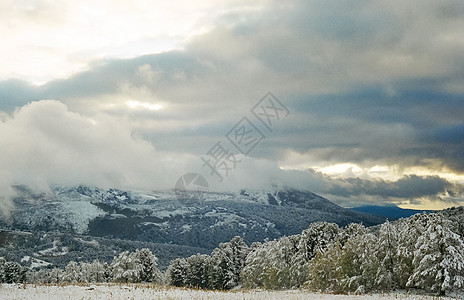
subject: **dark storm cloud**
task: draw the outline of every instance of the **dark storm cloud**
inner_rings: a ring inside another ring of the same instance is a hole
[[[347,195],[354,196],[365,195],[376,196],[382,198],[404,198],[408,199],[413,198],[418,198],[427,196],[432,197],[443,194],[454,189],[454,185],[445,179],[435,176],[425,176],[409,175],[411,176],[406,176],[396,181],[374,180],[365,180],[358,178],[354,178],[338,179],[333,189],[327,192],[340,196]]]

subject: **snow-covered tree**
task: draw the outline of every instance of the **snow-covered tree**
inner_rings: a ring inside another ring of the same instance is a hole
[[[245,266],[240,275],[243,287],[247,288],[251,288],[264,287],[264,280],[263,275],[266,268],[266,263],[268,260],[268,254],[267,247],[270,243],[274,243],[277,241],[273,241],[262,244],[257,242],[253,243],[250,247],[250,251],[246,258]]]
[[[44,275],[38,278],[43,278],[47,280],[43,282],[54,284],[63,282],[64,271],[62,269],[58,268],[54,268],[50,270],[44,269],[46,270],[40,270],[38,271],[43,271],[47,273],[48,276]]]
[[[0,283],[12,283],[23,282],[26,278],[26,269],[23,268],[19,263],[10,261],[6,261],[3,257],[0,257]]]
[[[299,241],[296,248],[296,252],[292,260],[290,269],[291,287],[298,287],[308,280],[308,270],[307,263],[314,258],[317,252],[324,252],[328,245],[333,243],[340,236],[340,229],[337,224],[324,222],[317,222],[310,224],[310,226],[299,235]]]
[[[309,272],[307,264],[315,255],[316,251],[323,252],[328,245],[333,242],[339,237],[340,231],[338,225],[324,222],[317,222],[311,224],[308,229],[304,230],[301,234],[287,237],[281,237],[279,240],[267,242],[254,248],[247,258],[245,267],[242,273],[242,277],[245,287],[262,287],[270,289],[280,289],[295,288],[299,287],[308,280]]]
[[[138,262],[135,260],[133,255],[130,255],[129,251],[125,251],[121,253],[120,252],[119,256],[114,258],[110,266],[112,276],[112,280],[116,282],[124,282],[128,283],[129,282],[134,283],[140,281],[139,272],[137,265]]]
[[[81,268],[77,262],[73,261],[70,261],[65,268],[62,278],[63,283],[64,282],[71,283],[79,283],[82,276],[81,272]]]
[[[393,224],[392,222],[391,225],[395,227],[396,237],[396,259],[393,266],[394,278],[397,288],[401,289],[405,289],[409,278],[412,273],[413,268],[412,263],[414,255],[414,250],[415,244],[419,235],[419,232],[411,218],[407,219],[402,219],[398,220]]]
[[[316,255],[307,265],[309,275],[308,276],[308,280],[305,284],[305,287],[313,291],[322,292],[339,293],[343,291],[343,288],[341,283],[342,275],[341,265],[342,249],[340,242],[336,241],[327,247],[324,252],[317,250]]]
[[[139,278],[141,282],[161,282],[161,273],[158,268],[158,258],[147,248],[137,250],[130,255],[133,255],[137,263],[137,267],[139,271]]]
[[[249,251],[249,249],[241,237],[236,236],[229,242],[220,244],[218,248],[214,249],[211,255],[211,262],[208,274],[208,281],[211,288],[218,289],[229,289],[240,284],[240,274],[245,264],[246,257]]]
[[[367,229],[363,224],[357,223],[350,223],[341,230],[337,239],[338,239],[343,247],[347,240],[356,236],[363,235],[367,233]]]
[[[413,272],[406,285],[443,294],[449,291],[463,290],[464,286],[464,243],[461,237],[451,230],[452,224],[440,214],[429,214],[427,217],[428,221],[425,230],[418,239],[415,245],[413,264]]]
[[[114,258],[110,267],[113,281],[120,282],[150,282],[154,281],[159,282],[161,279],[161,273],[157,267],[157,258],[153,255],[149,249],[141,249],[131,253],[127,251],[123,252],[117,257]]]
[[[285,236],[281,238],[275,243],[271,243],[268,249],[266,265],[264,274],[264,286],[269,289],[286,289],[295,287],[296,283],[294,282],[299,279],[292,276],[292,268],[294,264],[295,255],[300,237],[299,235],[295,235],[287,237]],[[295,266],[297,269],[299,266]]]
[[[79,282],[93,283],[94,282],[106,282],[107,280],[108,266],[106,263],[102,263],[95,259],[92,263],[88,263],[82,262],[79,264],[80,270],[80,275]]]
[[[298,249],[297,247],[300,239],[300,235],[294,235],[289,237],[281,237],[279,240],[269,241],[263,244],[256,244],[251,248],[253,249],[247,257],[246,261],[246,265],[241,274],[243,286],[248,288],[263,287],[269,289],[285,289],[295,287],[300,279],[296,277],[292,274],[294,263],[295,255]],[[295,265],[295,269],[301,267]]]
[[[174,286],[181,287],[187,285],[186,279],[188,267],[187,263],[185,258],[179,258],[172,260],[169,266],[167,272],[168,276],[168,282],[169,284]]]
[[[184,285],[191,287],[198,288],[209,288],[208,273],[209,269],[211,266],[211,260],[210,256],[202,254],[197,254],[189,257],[185,260],[187,268],[186,269],[185,277],[184,281]]]
[[[107,282],[109,278],[109,267],[107,263],[105,262],[101,262],[97,259],[92,262],[91,266],[91,270],[93,281],[94,282]]]
[[[375,245],[377,241],[377,237],[370,233],[366,233],[364,234],[354,235],[345,242],[340,259],[341,277],[341,282],[344,291],[351,292],[361,293],[375,289],[375,280],[377,271],[379,267],[379,263],[375,254]]]
[[[301,256],[302,260],[306,262],[313,258],[318,250],[323,252],[328,245],[334,242],[335,238],[340,234],[340,230],[337,224],[324,222],[314,222],[306,229],[301,233],[300,237],[300,241],[298,245],[298,256]]]
[[[399,281],[397,277],[396,266],[398,263],[398,233],[395,225],[387,221],[381,225],[379,230],[378,239],[373,246],[374,254],[377,257],[378,267],[376,274],[374,285],[375,289],[388,291],[399,287]]]

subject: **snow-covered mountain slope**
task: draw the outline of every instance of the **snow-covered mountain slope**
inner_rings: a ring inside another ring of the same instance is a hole
[[[15,186],[18,196],[14,199],[15,207],[9,220],[3,220],[1,225],[5,228],[28,231],[56,231],[100,237],[107,237],[149,242],[185,245],[211,249],[237,235],[241,236],[249,243],[299,233],[311,223],[317,221],[333,222],[343,226],[353,222],[361,222],[367,226],[382,223],[383,218],[353,211],[339,206],[322,197],[309,192],[289,189],[274,191],[241,191],[234,193],[224,193],[204,192],[200,194],[194,193],[179,193],[172,191],[135,192],[113,189],[104,189],[82,186],[68,188],[60,187],[53,187],[50,193],[35,193],[25,186]]]

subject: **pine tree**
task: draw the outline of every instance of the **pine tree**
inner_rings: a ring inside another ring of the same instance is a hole
[[[133,260],[133,256],[131,256],[127,250],[123,252],[119,254],[119,256],[114,258],[111,264],[110,268],[111,270],[112,280],[116,282],[123,282],[127,283],[132,282],[139,282],[138,272],[136,268],[135,262]]]
[[[418,239],[415,245],[413,264],[414,270],[407,284],[408,286],[436,292],[443,295],[448,291],[462,290],[464,287],[464,243],[461,237],[451,230],[452,224],[440,214],[429,214],[426,229]]]
[[[19,263],[10,261],[6,261],[2,256],[0,259],[0,283],[15,283],[24,282],[26,278],[26,269],[22,267]]]
[[[245,264],[246,257],[249,251],[249,249],[241,237],[236,236],[229,242],[220,244],[218,248],[214,249],[211,255],[211,264],[208,272],[209,278],[208,280],[211,288],[218,289],[229,289],[240,284],[240,274]]]
[[[354,235],[345,242],[340,259],[341,283],[343,290],[347,292],[363,293],[375,289],[375,280],[377,271],[379,267],[379,263],[375,255],[375,246],[377,239],[373,234],[369,233]]]
[[[161,282],[161,273],[157,267],[157,263],[158,259],[152,253],[149,249],[141,249],[131,253],[127,251],[123,252],[117,257],[114,258],[110,267],[113,281],[120,282],[129,282],[133,283],[140,282],[154,282],[152,281]]]
[[[177,287],[181,287],[187,285],[187,279],[186,279],[188,267],[187,263],[185,258],[178,258],[173,260],[172,260],[169,266],[167,271],[168,275],[168,280],[169,284]]]
[[[329,244],[334,242],[335,238],[340,234],[340,230],[337,224],[324,222],[316,222],[311,224],[310,224],[309,228],[303,231],[300,236],[300,241],[298,245],[298,255],[301,255],[304,262],[306,262],[313,258],[318,250],[322,252]]]
[[[245,287],[263,287],[269,289],[279,289],[298,288],[308,280],[309,272],[307,264],[315,255],[316,251],[323,252],[327,246],[339,238],[340,232],[338,225],[324,222],[317,222],[312,224],[300,234],[287,237],[282,237],[278,240],[267,242],[254,248],[247,258],[245,267],[242,273],[242,277]]]
[[[80,282],[81,276],[81,269],[79,265],[79,264],[74,261],[72,261],[68,263],[68,264],[65,268],[64,273],[62,279],[63,282],[72,283],[76,283]]]
[[[277,243],[277,241],[271,241],[263,244],[259,243],[253,243],[250,248],[251,250],[246,259],[245,266],[241,273],[241,277],[242,283],[244,288],[250,288],[265,287],[266,278],[265,274],[270,264],[269,261],[270,261],[269,256],[270,252],[268,249],[272,248],[271,245]]]
[[[308,262],[307,267],[309,272],[308,279],[304,286],[313,291],[319,292],[340,293],[344,290],[341,283],[342,275],[341,265],[342,249],[340,242],[336,241],[328,246],[324,252],[317,250],[314,258]]]
[[[44,275],[42,275],[38,278],[42,278],[44,279],[46,283],[50,283],[55,284],[63,282],[64,272],[62,269],[58,268],[54,268],[50,270],[49,269],[48,276]],[[48,270],[39,270],[45,272]]]
[[[413,220],[417,217],[415,216],[408,219],[401,219],[395,222],[396,234],[397,239],[396,260],[394,267],[395,280],[399,289],[405,289],[410,276],[413,270],[414,247],[421,230],[416,227]]]
[[[107,282],[108,280],[108,265],[106,262],[102,263],[97,259],[92,262],[90,266],[90,271],[92,275],[93,282]]]
[[[209,286],[208,275],[208,271],[211,265],[210,256],[202,254],[198,254],[190,256],[186,259],[186,263],[187,267],[185,277],[185,282],[184,284],[190,287],[199,288],[208,288]]]
[[[145,249],[137,250],[131,254],[134,259],[134,263],[138,265],[136,267],[139,273],[138,275],[140,282],[161,282],[161,273],[158,268],[158,258],[147,248],[143,248]]]
[[[378,290],[390,291],[399,287],[399,279],[397,278],[396,267],[398,263],[398,233],[395,225],[387,221],[380,226],[378,239],[374,245],[374,255],[376,256],[378,264],[378,269],[376,273],[374,287]]]
[[[317,252],[324,252],[328,245],[332,244],[340,236],[340,229],[337,224],[324,222],[317,222],[310,224],[310,226],[299,235],[299,240],[296,247],[296,252],[292,260],[290,270],[290,279],[291,277],[290,287],[299,287],[308,280],[309,272],[307,264],[310,260],[314,258]]]

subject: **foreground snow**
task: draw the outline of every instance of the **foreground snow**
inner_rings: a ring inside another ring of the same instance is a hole
[[[259,300],[286,299],[335,299],[339,300],[350,299],[364,300],[371,299],[381,299],[385,300],[396,299],[401,299],[416,300],[423,299],[437,299],[436,297],[419,295],[408,295],[401,293],[365,295],[358,296],[319,294],[315,294],[302,291],[265,291],[257,290],[225,292],[196,290],[177,288],[162,287],[138,284],[117,285],[113,284],[91,285],[79,286],[75,285],[55,286],[43,286],[15,284],[4,284],[0,286],[0,299],[58,299],[138,299],[228,299],[232,300],[253,299]],[[456,299],[446,297],[440,299]]]

